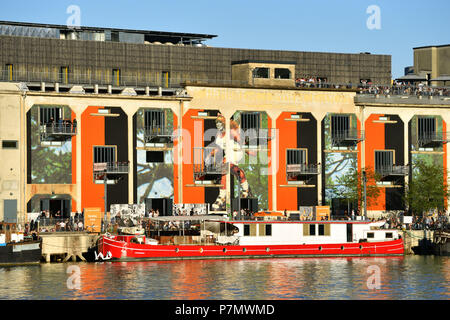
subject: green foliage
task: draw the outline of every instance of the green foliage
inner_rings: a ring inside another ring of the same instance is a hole
[[[364,189],[363,172],[362,170],[358,171],[357,168],[351,167],[348,172],[341,176],[336,177],[338,187],[334,187],[334,192],[338,197],[347,199],[351,202],[357,203],[361,213],[364,199]],[[367,206],[370,206],[374,204],[379,195],[380,191],[376,186],[376,181],[379,178],[372,168],[365,168],[366,176],[366,194]]]
[[[447,174],[442,165],[432,161],[426,161],[423,159],[419,159],[414,163],[413,172],[413,176],[410,182],[406,187],[405,197],[405,201],[408,205],[409,210],[414,214],[421,215],[435,209],[442,210],[445,208],[445,204],[449,197],[448,186],[444,178]]]

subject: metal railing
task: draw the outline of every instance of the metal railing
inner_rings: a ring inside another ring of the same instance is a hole
[[[44,125],[40,125],[40,131],[41,135],[49,136],[52,135],[69,135],[69,136],[78,134],[77,133],[77,127],[72,124],[54,124],[56,123],[50,124],[51,123]]]
[[[315,175],[319,174],[320,169],[320,165],[318,164],[308,164],[305,163],[301,164],[288,164],[286,167],[286,173],[288,177],[288,178],[293,177],[300,175]]]
[[[408,175],[409,171],[409,166],[403,165],[393,165],[391,166],[384,166],[376,167],[376,173],[383,177],[390,176],[403,176]]]
[[[425,146],[431,143],[447,143],[450,139],[450,132],[444,132],[440,131],[442,132],[420,132],[417,139],[419,146]]]
[[[97,174],[128,174],[129,172],[129,163],[127,162],[109,162],[107,163],[94,163],[93,166],[93,172]]]
[[[227,172],[228,164],[223,162],[224,158],[224,151],[217,147],[194,147],[193,161],[194,177],[195,179],[208,174],[211,175],[221,175]]]
[[[36,231],[40,233],[45,232],[66,232],[85,231],[84,217],[68,218],[40,217],[33,222],[33,230],[30,230],[31,225],[31,221],[27,223],[29,231]]]
[[[165,137],[171,139],[175,138],[175,134],[172,126],[151,126],[149,127],[145,127],[144,130],[144,137],[146,142],[148,142],[155,138],[160,137]]]
[[[332,131],[332,139],[333,145],[337,146],[338,145],[343,142],[356,142],[363,141],[365,137],[364,132],[364,130],[350,129],[346,130]]]
[[[408,96],[423,96],[450,97],[450,87],[438,87],[421,84],[419,85],[359,85],[358,88],[357,94],[380,95]]]

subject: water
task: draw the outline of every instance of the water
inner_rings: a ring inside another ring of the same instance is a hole
[[[450,258],[433,256],[407,256],[383,258],[304,258],[241,260],[203,260],[128,262],[78,263],[61,263],[43,264],[36,266],[0,267],[0,299],[28,299],[45,300],[62,299],[66,300],[75,299],[91,300],[96,299],[149,299],[153,300],[168,299],[211,299],[237,300],[250,299],[355,299],[359,300],[380,299],[419,299],[448,300],[450,296]],[[79,290],[74,282],[68,281],[69,277],[76,278],[76,272],[72,277],[67,271],[70,266],[79,267]],[[379,270],[379,287],[368,288],[377,274],[370,270]]]

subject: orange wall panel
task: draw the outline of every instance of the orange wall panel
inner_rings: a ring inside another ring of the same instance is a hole
[[[378,120],[380,116],[384,116],[379,114],[377,115],[373,114],[366,120],[365,127],[365,164],[366,168],[373,170],[375,169],[375,150],[385,150],[385,123],[374,123],[373,120]],[[379,188],[380,192],[376,200],[372,201],[372,205],[367,207],[368,210],[385,210],[386,206],[386,201],[385,188]],[[375,181],[369,181],[367,185],[374,185]]]
[[[286,148],[297,148],[297,143],[296,139],[297,135],[297,121],[285,121],[295,112],[285,112],[280,115],[276,121],[279,147],[278,154],[278,169],[276,177],[277,177],[277,203],[276,210],[298,210],[297,204],[298,202],[297,191],[297,187],[282,187],[279,185],[287,185],[286,170]]]
[[[81,117],[81,122],[77,125],[81,127],[82,137],[81,141],[82,145],[81,149],[82,161],[81,167],[82,173],[82,203],[81,205],[82,209],[86,207],[97,207],[104,208],[104,184],[95,184],[93,181],[93,146],[105,144],[105,126],[104,117],[100,116],[91,116],[91,113],[96,113],[103,107],[97,107],[89,106],[83,113]]]
[[[183,196],[180,202],[187,203],[205,203],[204,187],[190,187],[185,185],[194,185],[193,168],[193,147],[203,147],[203,120],[199,119],[192,119],[191,116],[197,116],[198,112],[203,110],[189,110],[183,117],[183,157],[182,161],[183,169],[183,181],[182,179]]]

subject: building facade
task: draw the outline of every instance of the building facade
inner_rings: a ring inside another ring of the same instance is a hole
[[[94,207],[109,210],[111,204],[139,203],[168,215],[173,213],[173,203],[207,203],[210,212],[223,213],[241,208],[297,212],[303,207],[330,205],[334,213],[357,208],[340,196],[341,178],[349,172],[372,168],[381,175],[378,181],[368,182],[380,189],[379,197],[367,209],[370,216],[406,209],[402,197],[415,161],[425,158],[448,167],[446,126],[450,101],[446,97],[424,98],[363,94],[353,85],[363,79],[385,83],[390,79],[390,56],[329,54],[216,48],[136,43],[107,40],[77,40],[32,37],[15,34],[6,35],[5,26],[0,41],[3,49],[0,55],[0,62],[13,67],[0,84],[0,156],[3,165],[0,169],[0,221],[27,217],[27,213],[45,210],[67,217],[72,212]],[[295,79],[309,75],[327,81],[299,86]],[[24,78],[29,70],[46,70],[44,78]],[[341,59],[350,71],[337,75]],[[122,82],[132,72],[141,82]],[[138,77],[146,72],[155,78],[153,82]],[[44,55],[32,55],[32,48],[41,48]],[[164,70],[169,70],[170,77],[159,77]],[[108,79],[93,75],[107,73]],[[63,63],[68,69],[59,69]]]

